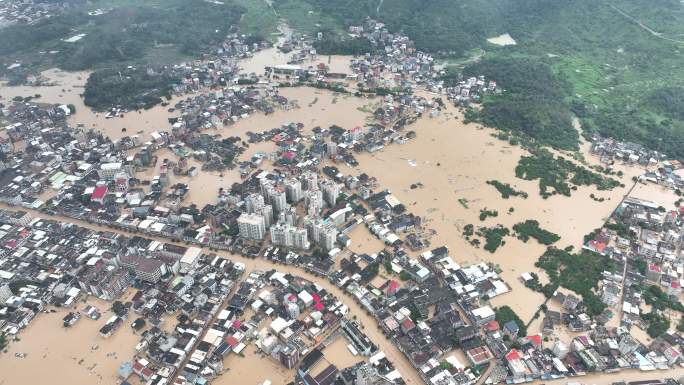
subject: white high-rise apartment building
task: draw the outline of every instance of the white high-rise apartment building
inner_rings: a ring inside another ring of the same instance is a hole
[[[307,190],[318,188],[318,175],[315,173],[311,171],[307,171],[302,175],[303,187]]]
[[[314,216],[319,215],[324,205],[323,196],[322,190],[316,189],[307,190],[305,193],[305,204],[308,215]]]
[[[332,180],[325,180],[320,183],[320,187],[323,193],[323,198],[330,208],[331,207],[335,206],[341,191],[340,185]]]
[[[265,203],[264,197],[260,194],[256,193],[252,193],[245,198],[245,208],[248,213],[254,213],[260,211],[264,207]]]
[[[285,181],[285,185],[287,201],[291,203],[296,203],[300,201],[303,197],[302,184],[298,179],[294,178],[289,178]]]
[[[308,234],[310,240],[315,244],[326,250],[331,250],[335,244],[338,232],[335,226],[329,222],[316,217],[311,217],[307,216],[304,221]]]
[[[240,236],[246,239],[257,240],[261,240],[265,237],[266,231],[266,227],[264,218],[262,215],[253,213],[254,214],[244,214],[240,216],[237,220],[239,231]]]
[[[279,187],[268,190],[269,201],[273,208],[276,213],[278,213],[285,210],[288,206],[285,190]]]
[[[272,244],[279,246],[291,247],[299,249],[308,249],[310,246],[307,235],[307,231],[303,228],[299,228],[286,224],[278,224],[271,227],[270,230],[271,240]]]

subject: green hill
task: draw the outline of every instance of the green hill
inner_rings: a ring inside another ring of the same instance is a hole
[[[561,147],[566,147],[571,135],[567,129],[567,120],[560,112],[561,107],[574,112],[581,120],[586,133],[596,131],[621,139],[639,142],[682,159],[684,155],[684,104],[684,71],[680,70],[684,59],[684,4],[677,0],[617,0],[611,1],[579,0],[353,0],[342,2],[323,0],[275,0],[276,7],[296,8],[305,11],[294,18],[325,14],[327,18],[318,25],[321,29],[335,26],[339,31],[352,24],[359,24],[367,15],[386,23],[391,30],[402,31],[415,39],[417,47],[458,63],[473,49],[486,50],[485,59],[509,60],[513,66],[522,59],[550,67],[559,82],[571,85],[560,100],[554,99],[552,108],[557,111],[553,120],[544,119],[547,123],[565,126]],[[516,41],[518,45],[502,47],[489,43],[485,39],[508,32]],[[539,139],[546,136],[541,132],[549,128],[542,126],[525,129],[536,132]],[[511,109],[512,101],[501,98],[507,103],[497,110]],[[517,96],[529,99],[535,95]],[[523,88],[536,89],[532,84]],[[496,79],[505,83],[505,77]]]
[[[22,68],[39,69],[55,65],[68,70],[101,68],[140,63],[167,63],[199,56],[237,25],[243,32],[263,38],[270,38],[279,17],[288,20],[291,26],[309,34],[325,30],[319,49],[325,53],[357,53],[367,50],[367,45],[341,38],[349,25],[359,25],[368,16],[385,22],[391,31],[401,31],[414,39],[418,47],[469,73],[485,73],[495,78],[510,93],[501,97],[487,98],[478,117],[483,123],[519,132],[556,147],[568,149],[576,148],[578,137],[570,125],[572,113],[580,118],[585,133],[599,132],[620,139],[642,143],[680,159],[684,159],[684,61],[684,3],[678,0],[426,0],[230,0],[220,1],[188,0],[121,0],[113,3],[100,0],[62,0],[73,5],[68,12],[32,25],[16,25],[0,29],[0,73],[17,60],[23,64]],[[487,38],[509,33],[518,44],[504,47],[488,43]],[[87,13],[94,8],[107,9],[107,14],[97,16]],[[474,52],[485,53],[476,64],[468,60]],[[80,34],[83,38],[74,42],[63,41]]]
[[[79,3],[67,12],[30,25],[18,24],[0,29],[0,60],[6,64],[18,60],[28,68],[55,66],[69,70],[100,68],[118,64],[155,63],[167,64],[171,61],[191,57],[195,57],[225,37],[230,28],[237,24],[247,9],[230,1],[222,2],[211,2],[200,0],[151,0],[129,1],[123,0],[115,3],[107,2]],[[103,14],[95,15],[88,12],[99,8],[107,11]],[[80,40],[70,42],[65,40],[81,34]]]

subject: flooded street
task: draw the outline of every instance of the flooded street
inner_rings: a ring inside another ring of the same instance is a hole
[[[21,340],[10,344],[8,351],[0,360],[0,384],[28,384],[43,385],[54,384],[56,374],[60,383],[80,385],[99,384],[118,384],[117,370],[123,362],[131,360],[139,336],[134,334],[130,325],[131,320],[125,320],[119,329],[110,337],[106,339],[100,336],[99,330],[113,314],[107,310],[112,304],[92,298],[88,303],[98,308],[102,313],[100,320],[93,320],[83,316],[72,328],[63,328],[61,319],[70,311],[81,310],[87,305],[79,301],[74,310],[58,309],[56,313],[39,313],[36,318],[20,335]],[[26,358],[16,358],[14,353],[26,353]]]
[[[288,123],[304,123],[304,133],[310,133],[312,128],[316,127],[327,128],[334,124],[346,128],[352,128],[358,126],[362,126],[366,123],[367,113],[361,110],[374,102],[370,99],[364,99],[344,94],[340,94],[325,90],[314,89],[307,87],[296,87],[292,88],[281,88],[278,93],[292,101],[297,101],[299,108],[284,110],[277,110],[271,114],[255,114],[221,130],[222,136],[239,136],[245,139],[247,131],[259,132],[276,128]]]
[[[218,385],[249,384],[261,384],[267,380],[271,381],[272,385],[284,385],[290,382],[296,372],[294,369],[289,370],[273,359],[258,352],[254,344],[250,344],[244,351],[242,356],[231,353],[223,362],[225,371],[222,375],[215,379],[212,383]]]
[[[262,75],[266,66],[270,67],[287,64],[291,59],[292,53],[284,53],[276,48],[269,48],[257,52],[251,57],[245,59],[240,62],[240,73]],[[350,62],[353,58],[352,56],[340,55],[328,56],[330,55],[315,55],[317,56],[307,58],[302,63],[295,64],[305,69],[311,66],[315,66],[322,63],[329,67],[329,72],[338,73],[350,73]]]
[[[203,207],[207,204],[215,204],[217,200],[218,192],[220,188],[229,189],[233,183],[240,182],[239,172],[235,169],[222,172],[199,171],[196,176],[181,175],[169,174],[170,185],[181,183],[188,184],[189,190],[184,202],[188,205],[192,203],[197,205],[199,208]],[[135,177],[141,180],[151,181],[153,177],[159,175],[160,167],[165,158],[176,163],[180,158],[168,148],[164,148],[154,153],[158,158],[156,167],[149,167],[138,170],[135,174]],[[188,167],[195,167],[199,170],[203,164],[191,157],[188,160]]]
[[[325,280],[294,266],[282,265],[276,265],[264,259],[253,259],[225,252],[220,252],[216,254],[232,261],[244,263],[247,271],[257,270],[266,271],[275,269],[281,272],[288,273],[302,277],[316,283],[349,306],[348,317],[355,317],[362,326],[363,331],[386,355],[400,373],[407,384],[422,384],[423,382],[406,357],[383,334],[377,326],[377,322],[348,295],[338,287]],[[46,218],[68,222],[97,231],[115,231],[126,235],[126,233],[106,227],[100,226],[69,218],[57,216],[48,216],[37,211],[31,211],[33,216],[39,218]],[[121,354],[117,364],[111,372],[112,376],[116,374],[116,369],[122,362],[130,360],[133,348],[137,342],[137,338],[121,342],[121,352],[131,352],[126,354]],[[44,323],[46,333],[54,332],[55,328],[61,328],[61,316],[58,323]],[[164,238],[145,236],[146,238],[183,246],[183,243],[172,242]],[[40,352],[44,345],[37,342],[30,346],[32,351]],[[93,330],[93,338],[100,338],[97,332],[104,322],[101,318],[102,323]],[[92,383],[84,380],[80,382],[71,382],[76,385],[88,385]],[[125,323],[117,333],[122,333],[126,329],[131,330]],[[93,341],[84,334],[84,345]],[[0,371],[7,364],[0,360]],[[250,366],[256,370],[261,370],[261,365]],[[0,203],[0,208],[10,209],[5,205]],[[205,253],[215,252],[204,248]],[[84,323],[89,320],[82,320],[78,323]],[[117,337],[116,333],[110,340]],[[107,307],[100,307],[101,311]],[[30,352],[24,348],[23,352]],[[227,381],[221,385],[227,385]],[[12,354],[16,351],[11,349]],[[79,348],[74,351],[81,351]]]
[[[357,254],[367,254],[371,255],[377,253],[386,247],[385,243],[374,236],[373,236],[363,224],[360,224],[346,235],[350,236],[351,242],[347,249]]]
[[[635,167],[618,167],[626,174],[619,180],[626,186],[600,192],[594,187],[579,187],[570,198],[561,195],[543,199],[539,194],[538,182],[515,178],[515,168],[521,156],[528,154],[525,150],[494,138],[495,130],[462,123],[462,115],[452,106],[439,117],[420,119],[410,130],[416,131],[417,137],[403,145],[395,144],[373,154],[365,153],[355,155],[360,165],[354,168],[337,164],[343,173],[364,173],[377,178],[379,188],[388,189],[406,206],[408,211],[421,217],[432,247],[448,245],[452,258],[464,265],[479,262],[490,262],[501,268],[501,276],[514,292],[492,299],[493,306],[509,305],[524,321],[529,321],[544,299],[543,295],[525,288],[519,278],[523,272],[536,272],[544,283],[548,280],[534,264],[546,248],[532,239],[525,243],[511,236],[494,254],[472,246],[462,235],[464,225],[493,226],[500,224],[508,228],[530,219],[537,220],[541,227],[562,236],[557,247],[581,247],[584,235],[602,225],[632,185],[631,178],[643,171]],[[53,384],[55,371],[60,371],[63,382],[78,385],[116,383],[116,369],[122,362],[130,360],[138,337],[132,333],[128,320],[110,339],[102,339],[97,332],[107,318],[106,314],[98,321],[82,318],[72,329],[63,329],[61,320],[67,311],[60,309],[57,313],[41,314],[21,335],[23,339],[10,345],[9,352],[0,362],[0,384]],[[208,130],[223,137],[238,136],[246,141],[248,132],[261,132],[289,123],[303,123],[305,134],[317,126],[327,128],[334,124],[347,129],[365,125],[375,100],[304,87],[279,89],[279,94],[297,102],[300,108],[277,110],[271,114],[255,114],[232,125]],[[99,130],[114,139],[141,132],[145,139],[154,130],[170,130],[168,107],[158,106],[148,110],[127,113],[123,118],[105,119],[104,114],[93,112],[84,105],[81,96],[88,73],[67,73],[51,70],[44,73],[58,85],[35,87],[0,87],[3,103],[17,96],[39,95],[38,102],[73,104],[77,110],[68,122]],[[277,265],[278,270],[295,274],[316,282],[350,306],[350,317],[357,317],[365,332],[385,353],[409,384],[423,383],[407,359],[381,332],[376,321],[339,288],[296,267]],[[273,360],[256,352],[250,344],[243,357],[232,354],[223,363],[228,370],[213,383],[224,385],[241,383],[254,385],[268,379],[275,385],[283,385],[291,381],[294,371],[285,369]],[[218,190],[241,180],[235,169],[222,172],[200,172],[194,177],[171,175],[171,183],[187,183],[191,189],[183,205],[193,203],[200,207],[216,203]],[[262,51],[241,63],[242,72],[262,73],[264,66],[287,63],[288,56],[274,48]],[[349,233],[351,252],[374,254],[386,246],[360,225]],[[671,209],[677,197],[672,191],[655,185],[636,185],[631,196],[655,201]],[[324,351],[340,369],[365,359],[348,353],[346,339],[340,338]],[[328,64],[332,72],[347,72],[351,57],[318,57],[301,65]],[[495,188],[486,183],[491,180],[507,183],[528,194],[528,198],[514,197],[504,200]],[[271,270],[276,266],[263,259],[251,259],[220,252],[226,258],[244,263],[247,269]],[[148,180],[155,176],[162,159],[179,160],[170,149],[155,152],[159,159],[157,166],[137,171],[137,178]],[[246,160],[258,153],[269,153],[275,150],[274,142],[251,143],[239,160]],[[620,376],[599,374],[580,378],[581,382],[600,384],[612,382]],[[629,372],[628,379],[651,379],[656,373]],[[480,221],[480,210],[497,210],[499,216]],[[64,220],[102,231],[103,228],[70,219]],[[201,169],[202,163],[191,158],[188,165]],[[538,333],[539,321],[534,321],[529,333]],[[101,310],[108,309],[108,303],[94,301]],[[25,359],[14,358],[14,353],[28,353]],[[272,162],[264,161],[261,168],[271,168]],[[595,165],[595,159],[585,154],[587,161]],[[684,368],[667,374],[684,374]],[[187,96],[176,96],[170,103],[183,99]],[[592,194],[606,200],[599,202],[592,198]]]
[[[278,65],[284,65],[291,61],[294,52],[286,53],[277,48],[292,37],[293,31],[287,24],[283,23],[277,27],[281,35],[276,44],[276,46],[258,51],[251,56],[240,61],[239,65],[241,74],[253,74],[262,75],[265,71],[265,67],[272,67]],[[307,57],[301,63],[295,64],[305,69],[311,66],[315,66],[320,63],[326,64],[329,68],[329,72],[336,73],[350,73],[350,62],[354,57],[346,55],[316,55]]]
[[[168,107],[159,105],[147,110],[133,111],[126,113],[123,117],[105,118],[105,114],[93,111],[85,105],[81,96],[90,72],[66,72],[55,69],[50,69],[41,74],[55,85],[43,86],[22,86],[16,87],[0,86],[0,102],[6,103],[16,96],[26,97],[40,95],[32,101],[57,104],[73,104],[76,109],[76,113],[69,117],[69,122],[72,126],[83,125],[85,129],[93,128],[99,130],[114,140],[125,136],[136,135],[139,131],[146,140],[150,133],[159,130],[169,130],[168,118],[173,116],[167,112]],[[171,106],[188,96],[177,96],[169,100]],[[121,130],[126,127],[126,131]]]

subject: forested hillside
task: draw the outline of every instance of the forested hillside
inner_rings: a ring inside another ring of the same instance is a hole
[[[433,53],[455,64],[481,50],[485,50],[482,71],[491,71],[491,59],[500,64],[507,60],[511,66],[524,65],[529,70],[542,68],[542,77],[547,81],[545,68],[549,68],[555,76],[554,84],[566,84],[570,87],[554,93],[550,101],[540,98],[538,84],[523,85],[515,79],[514,95],[486,101],[483,119],[488,123],[519,129],[551,144],[565,148],[572,147],[573,135],[568,128],[568,114],[572,111],[580,118],[586,133],[596,131],[621,139],[639,142],[682,159],[684,155],[684,73],[680,68],[684,60],[684,4],[677,0],[616,0],[612,1],[578,0],[557,1],[551,0],[353,0],[342,2],[322,0],[275,0],[276,8],[309,10],[311,15],[327,15],[318,26],[322,28],[343,30],[346,26],[359,23],[368,16],[382,20],[393,30],[403,31],[414,39],[419,48]],[[501,47],[488,43],[486,39],[507,32],[516,40],[517,45]],[[507,82],[505,72],[498,80],[503,84]],[[526,79],[532,83],[538,82],[533,75]],[[470,71],[477,71],[477,65],[470,65]],[[519,71],[511,70],[512,76],[519,76]]]
[[[319,0],[235,0],[215,1],[193,0],[121,0],[116,2],[72,0],[61,0],[72,5],[70,11],[32,25],[16,25],[0,29],[0,55],[3,72],[10,63],[20,61],[23,68],[45,68],[55,66],[70,70],[106,68],[127,64],[168,63],[195,57],[205,51],[237,25],[243,32],[261,38],[270,37],[279,19],[287,21],[293,28],[309,34],[324,30],[324,39],[316,44],[322,53],[361,54],[370,47],[361,40],[344,39],[348,25],[360,25],[367,16],[386,22],[390,30],[404,32],[414,39],[419,48],[432,53],[459,72],[484,73],[495,78],[509,93],[485,99],[479,119],[486,124],[523,133],[559,148],[576,148],[578,138],[570,123],[573,114],[579,118],[585,133],[599,132],[619,139],[639,142],[684,160],[684,3],[678,0],[356,0],[341,1]],[[509,33],[518,44],[498,47],[486,39]],[[82,39],[72,42],[64,41],[81,34]],[[90,14],[93,9],[105,10],[104,14]]]
[[[0,56],[3,62],[21,61],[24,67],[55,65],[63,69],[72,70],[90,69],[121,63],[153,62],[160,63],[198,55],[224,37],[230,28],[236,26],[245,10],[242,6],[229,2],[211,2],[200,0],[151,0],[129,1],[125,0],[116,2],[97,2],[85,4],[61,15],[43,20],[35,24],[19,24],[0,29]],[[83,35],[78,41],[66,41],[77,35]],[[101,10],[103,14],[94,14],[92,10]]]

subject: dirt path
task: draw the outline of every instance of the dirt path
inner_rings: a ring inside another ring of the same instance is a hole
[[[629,14],[623,11],[614,5],[609,3],[609,6],[621,15],[631,21],[635,23],[640,27],[648,32],[652,35],[658,38],[669,41],[677,43],[684,44],[684,40],[679,40],[670,38],[662,35],[663,33],[654,30],[642,22],[635,18]]]

